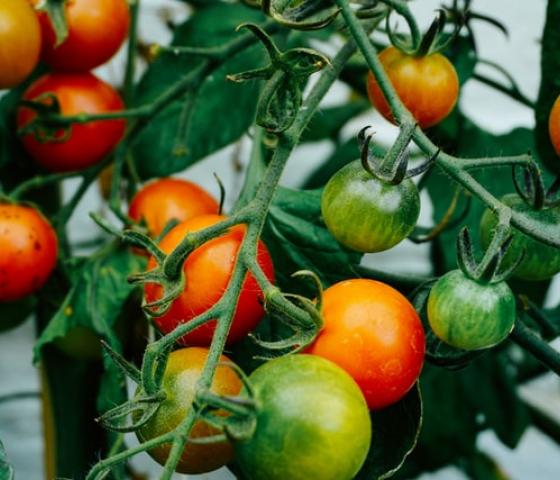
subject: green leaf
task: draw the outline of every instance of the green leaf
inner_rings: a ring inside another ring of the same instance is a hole
[[[13,467],[9,464],[5,450],[3,445],[0,440],[0,480],[14,480],[14,472]]]
[[[56,36],[56,41],[55,46],[58,46],[64,42],[68,36],[68,26],[65,11],[65,7],[68,0],[45,0],[44,4],[41,6],[40,10],[45,11],[49,18]]]
[[[282,288],[286,287],[293,291],[295,281],[290,276],[298,270],[306,269],[316,272],[325,286],[336,282],[356,275],[353,267],[359,264],[362,254],[351,252],[338,244],[323,224],[320,211],[321,190],[307,191],[297,191],[284,188],[279,188],[275,193],[263,234],[263,239],[270,251],[275,264],[275,268],[278,282]]]
[[[403,399],[391,406],[379,411],[371,412],[372,428],[372,440],[370,450],[362,468],[355,478],[359,480],[370,480],[387,478],[400,468],[406,458],[416,446],[422,423],[422,401],[418,385],[416,385]]]
[[[202,81],[201,85],[194,91],[187,93],[184,98],[176,100],[151,120],[149,124],[140,135],[134,146],[135,159],[139,173],[144,178],[169,175],[183,170],[197,161],[238,139],[253,122],[261,84],[253,81],[238,85],[225,79],[226,75],[262,66],[265,59],[263,47],[256,44],[229,58]],[[240,4],[214,4],[199,10],[183,24],[177,27],[172,44],[199,47],[219,47],[240,36],[235,30],[238,25],[245,22],[259,23],[264,18],[262,13]],[[205,61],[202,56],[181,55],[165,53],[152,64],[142,79],[136,97],[140,105],[150,102],[169,87]]]
[[[462,86],[473,74],[477,63],[477,56],[473,46],[472,40],[469,36],[461,35],[454,39],[444,53],[453,64],[457,72],[459,78],[459,82]]]
[[[482,452],[478,451],[473,454],[473,456],[460,462],[460,466],[469,477],[474,480],[510,480],[510,478],[501,468],[494,459],[493,459],[488,455]]]
[[[558,26],[560,22],[560,0],[549,0],[546,13],[546,20],[541,43],[541,82],[535,111],[536,119],[536,126],[534,132],[537,149],[540,157],[548,168],[555,173],[560,173],[560,161],[550,141],[548,123],[551,108],[560,93],[560,77],[558,73],[560,66],[560,58],[558,54],[560,47],[560,30]]]

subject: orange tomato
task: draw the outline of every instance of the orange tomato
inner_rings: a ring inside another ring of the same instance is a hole
[[[370,409],[379,409],[394,403],[403,397],[415,383],[422,369],[425,350],[425,335],[420,319],[413,307],[405,297],[392,287],[377,281],[365,279],[354,279],[337,283],[324,291],[322,313],[325,325],[308,351],[332,361],[348,372],[361,388]]]
[[[389,46],[380,53],[379,58],[388,76],[403,104],[409,109],[421,128],[425,128],[435,125],[445,118],[453,109],[457,101],[459,90],[459,80],[454,67],[449,60],[439,53],[435,53],[421,57],[416,57],[403,53],[393,46]],[[391,110],[373,74],[369,71],[367,83],[368,95],[373,106],[388,120],[394,123]]]
[[[40,212],[30,206],[11,204],[0,204],[0,302],[15,301],[39,290],[47,280],[56,264],[58,246],[56,234],[50,224]]]
[[[557,154],[560,155],[560,95],[554,103],[550,113],[549,120],[549,133],[551,141]]]
[[[217,214],[220,206],[211,195],[199,186],[187,180],[168,178],[163,178],[150,183],[137,192],[134,196],[129,207],[129,216],[136,221],[144,220],[152,236],[158,236],[170,220],[176,219],[180,222],[205,214]]]
[[[202,245],[191,253],[184,264],[185,282],[185,289],[175,300],[167,313],[153,320],[162,333],[166,334],[174,330],[178,325],[189,321],[210,308],[221,298],[228,286],[246,228],[243,224],[230,229],[227,233]],[[228,344],[239,341],[254,329],[264,314],[261,302],[261,292],[255,279],[250,273],[246,275],[228,338]],[[181,223],[173,228],[162,240],[159,246],[164,252],[169,253],[180,243],[187,233],[201,230],[217,223],[226,217],[218,215],[202,215]],[[215,328],[215,321],[210,321],[180,339],[180,344],[206,346],[210,344]],[[259,241],[257,259],[268,278],[272,281],[274,277],[273,264],[267,249],[263,243]],[[159,300],[163,294],[160,284],[145,284],[145,297],[148,303]],[[148,269],[155,268],[156,262],[152,257],[148,264]]]

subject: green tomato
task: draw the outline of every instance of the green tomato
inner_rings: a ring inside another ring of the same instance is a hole
[[[365,253],[380,252],[391,248],[399,243],[411,233],[418,219],[420,208],[420,200],[417,188],[411,179],[406,179],[397,185],[391,185],[376,178],[364,170],[359,160],[345,166],[331,177],[323,192],[321,204],[323,217],[328,229],[338,242],[351,249]]]
[[[435,335],[444,342],[454,347],[466,350],[474,350],[486,348],[496,345],[508,337],[513,328],[516,316],[516,304],[514,295],[508,285],[504,282],[492,284],[483,284],[468,278],[459,270],[453,270],[440,278],[432,288],[428,300],[428,321]]]
[[[251,480],[351,480],[360,469],[366,458],[371,440],[371,423],[366,402],[358,386],[346,372],[332,362],[313,355],[291,355],[269,361],[253,372],[249,378],[255,393],[258,409],[256,430],[251,439],[235,443],[236,458],[245,475]]]
[[[514,273],[514,277],[526,280],[547,280],[560,271],[560,249],[546,245],[515,229],[513,241],[506,254],[502,263],[504,269],[514,263],[524,250],[526,254]],[[558,229],[558,234],[560,238],[560,207],[540,210],[535,210],[516,194],[508,194],[501,198],[502,202],[515,210],[526,214],[530,217],[543,223],[555,225]],[[490,210],[486,210],[483,214],[480,227],[481,233],[481,242],[483,247],[487,248],[491,241],[493,232],[497,224],[497,218]]]

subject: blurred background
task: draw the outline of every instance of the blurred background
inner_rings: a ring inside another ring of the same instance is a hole
[[[485,23],[474,23],[481,58],[497,61],[513,75],[524,94],[535,100],[539,85],[540,57],[539,39],[543,29],[546,0],[496,0],[490,1],[474,0],[473,5],[477,11],[500,19],[509,29],[509,38]],[[39,480],[44,478],[40,402],[38,396],[0,404],[0,435],[19,480]],[[516,451],[512,451],[502,445],[492,433],[483,434],[479,437],[480,447],[501,465],[507,478],[518,480],[560,480],[560,447],[535,429],[528,429]],[[534,126],[532,111],[498,92],[472,80],[464,86],[460,100],[462,109],[474,122],[495,133],[503,133],[519,126]],[[0,396],[16,392],[39,392],[38,372],[31,364],[31,352],[35,334],[33,322],[28,321],[17,329],[0,336]],[[219,193],[212,173],[217,173],[225,184],[227,191],[227,202],[232,203],[241,185],[244,164],[247,160],[247,143],[242,141],[237,145],[223,150],[191,168],[182,175],[204,186],[217,197]],[[142,0],[139,36],[144,44],[167,43],[172,35],[167,23],[177,23],[189,15],[185,4],[172,0]],[[377,269],[395,272],[429,274],[428,245],[417,245],[406,241],[389,252],[367,257],[364,261]],[[332,146],[325,142],[308,145],[298,150],[288,165],[282,183],[293,187],[331,153]],[[525,386],[522,393],[527,401],[535,404],[560,420],[560,383],[557,377],[546,375]],[[89,218],[88,212],[103,209],[98,187],[94,185],[72,218],[69,229],[71,239],[79,242],[97,236],[97,228]],[[390,140],[396,131],[372,110],[347,126],[344,132],[349,138],[365,125],[374,125],[378,138]],[[411,4],[420,24],[427,28],[441,0],[417,0]],[[102,78],[118,86],[121,82],[124,60],[122,51],[112,62],[97,71]],[[145,453],[134,460],[135,470],[149,478],[158,478],[159,467]],[[459,470],[450,468],[425,476],[421,479],[453,480],[466,478]],[[351,94],[342,84],[337,86],[324,102],[339,105]],[[547,300],[549,306],[560,302],[560,278],[556,277]],[[427,196],[422,203],[421,224],[430,225],[431,209]],[[190,478],[221,480],[233,478],[226,470]],[[76,185],[70,180],[64,186],[65,195],[70,196]],[[329,45],[318,47],[329,53]],[[495,71],[487,71],[488,76],[496,75]],[[184,475],[177,475],[176,479],[186,479]],[[131,436],[128,441],[133,444],[136,440]]]

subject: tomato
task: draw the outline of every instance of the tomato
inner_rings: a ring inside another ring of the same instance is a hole
[[[514,272],[515,277],[526,280],[541,280],[548,279],[560,271],[560,250],[542,243],[515,229],[513,240],[502,262],[503,269],[511,266],[524,251],[524,258]],[[508,194],[501,198],[501,202],[511,207],[516,211],[521,212],[542,223],[556,226],[560,238],[560,207],[535,210],[516,194]],[[483,248],[487,248],[491,242],[493,231],[497,224],[497,217],[489,210],[485,210],[481,220],[481,241]]]
[[[162,388],[166,397],[150,420],[136,432],[139,440],[143,442],[169,432],[177,427],[186,417],[190,409],[195,396],[198,381],[202,373],[208,354],[208,349],[197,347],[178,349],[171,353],[169,357],[163,379]],[[176,471],[182,473],[194,474],[210,472],[223,466],[233,458],[233,448],[229,442],[216,442],[218,443],[200,444],[188,443],[179,461]],[[236,373],[230,368],[226,366],[219,366],[214,376],[211,388],[212,393],[224,396],[231,396],[236,395],[241,391],[242,385]],[[201,421],[196,421],[189,437],[198,439],[220,434],[219,430]],[[164,444],[147,452],[159,463],[164,466],[171,448],[171,444]],[[220,361],[232,363],[227,357],[221,356]]]
[[[151,182],[135,194],[129,206],[129,216],[136,221],[144,220],[152,236],[158,236],[170,220],[185,221],[197,216],[207,214],[218,214],[219,206],[215,199],[201,187],[187,180],[169,178],[165,178]]]
[[[47,220],[35,209],[29,206],[12,204],[0,204],[0,302],[12,301],[17,300],[35,292],[43,286],[56,265],[58,246],[56,234]]]
[[[389,249],[400,242],[410,234],[418,219],[420,208],[420,200],[417,188],[409,178],[396,185],[392,185],[379,180],[363,169],[359,160],[345,166],[331,177],[322,194],[321,207],[323,217],[329,231],[344,246],[360,252],[379,252]]]
[[[181,295],[175,300],[167,313],[154,319],[156,325],[165,335],[175,329],[179,324],[187,322],[207,310],[219,300],[228,286],[246,227],[240,225],[230,229],[227,233],[204,244],[192,252],[188,257],[184,265],[185,281],[185,288]],[[264,314],[260,290],[256,281],[249,273],[244,281],[228,339],[228,344],[239,341],[254,329]],[[160,242],[160,248],[167,253],[172,251],[187,233],[204,229],[221,221],[225,217],[217,215],[202,215],[181,223],[172,229]],[[206,346],[210,344],[215,328],[215,320],[203,325],[182,338],[179,342],[185,345],[197,345]],[[272,261],[264,244],[259,241],[258,252],[258,262],[269,279],[273,281],[274,273]],[[162,292],[161,286],[157,284],[145,284],[145,297],[147,302],[152,302],[161,298]],[[147,265],[149,270],[157,265],[152,257]]]
[[[63,139],[63,131],[60,132],[60,141],[40,142],[31,133],[22,138],[23,145],[30,155],[42,166],[48,170],[56,172],[73,171],[83,169],[97,163],[110,153],[122,137],[125,127],[125,121],[120,119],[98,121],[75,125],[71,127],[70,139]],[[58,74],[54,73],[43,76],[30,86],[22,98],[32,100],[43,94],[50,92],[56,95],[60,103],[61,113],[65,115],[88,114],[99,114],[123,110],[124,106],[122,100],[113,88],[90,73],[78,74]],[[22,127],[32,120],[36,115],[31,109],[23,107],[18,110],[17,125]]]
[[[351,377],[333,363],[312,355],[289,355],[268,362],[259,367],[249,376],[259,408],[257,415],[256,431],[249,440],[235,442],[236,458],[241,468],[250,480],[350,480],[357,474],[366,458],[371,440],[371,423],[368,409],[362,393]]]
[[[423,365],[425,349],[425,337],[420,318],[408,300],[396,290],[387,285],[377,281],[365,279],[353,279],[337,283],[324,291],[322,313],[324,323],[323,328],[308,352],[329,359],[347,371],[361,388],[370,409],[380,409],[398,401],[412,388],[419,376]]]
[[[393,46],[389,46],[380,53],[379,58],[400,99],[412,114],[422,129],[435,125],[445,118],[453,109],[457,101],[459,90],[459,80],[454,67],[449,60],[439,53],[433,53],[426,56],[418,57],[405,54]],[[367,83],[368,96],[374,107],[388,120],[394,123],[390,108],[373,74],[369,71]]]
[[[428,300],[428,319],[431,327],[437,337],[454,347],[466,350],[473,350],[486,348],[496,345],[505,339],[513,329],[516,316],[516,309],[515,298],[508,285],[504,282],[489,284],[480,283],[467,277],[459,270],[452,270],[439,279],[432,288]]]
[[[549,118],[549,133],[551,141],[557,154],[560,155],[560,95],[556,100],[551,110]]]
[[[86,72],[108,61],[119,49],[128,35],[129,23],[129,13],[127,0],[71,0],[67,2],[65,10],[68,26],[68,36],[61,45],[56,46],[56,38],[54,30],[46,13],[39,12],[43,41],[42,59],[57,71]]]
[[[41,46],[41,34],[38,20],[32,8],[27,0],[1,0],[0,5],[0,89],[11,88],[25,80],[38,63]]]

